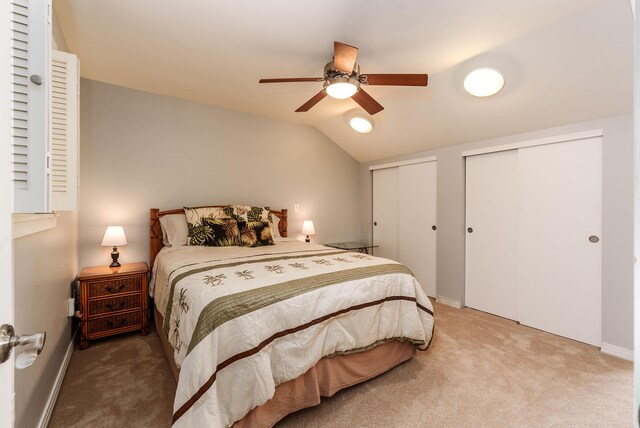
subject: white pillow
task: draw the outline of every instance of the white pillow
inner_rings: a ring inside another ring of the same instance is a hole
[[[272,234],[272,238],[276,239],[277,238],[281,238],[281,237],[278,226],[280,221],[279,217],[275,215],[272,215],[272,231],[271,229]]]
[[[160,222],[163,235],[163,242],[165,246],[182,246],[187,245],[188,237],[188,229],[185,214],[169,214],[171,215],[166,215],[160,218]]]

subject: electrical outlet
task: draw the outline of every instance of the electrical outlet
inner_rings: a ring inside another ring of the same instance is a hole
[[[67,301],[67,316],[69,317],[73,317],[75,313],[75,299],[73,298],[68,298]]]

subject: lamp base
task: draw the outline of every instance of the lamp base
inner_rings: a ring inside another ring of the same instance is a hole
[[[119,267],[122,265],[118,262],[119,254],[115,245],[111,254],[112,262],[109,266],[112,267]]]
[[[310,243],[310,238],[308,234],[305,240],[305,242]]]

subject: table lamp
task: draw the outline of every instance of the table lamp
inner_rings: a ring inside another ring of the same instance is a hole
[[[113,246],[113,250],[111,254],[112,262],[109,266],[112,267],[118,267],[122,265],[118,261],[119,253],[117,249],[117,246],[127,245],[127,242],[124,231],[122,226],[109,226],[106,231],[103,239],[101,245],[104,246]]]
[[[305,243],[306,242],[310,242],[310,238],[309,235],[315,235],[315,231],[313,223],[311,220],[304,220],[302,228],[301,233],[305,235],[306,235]]]

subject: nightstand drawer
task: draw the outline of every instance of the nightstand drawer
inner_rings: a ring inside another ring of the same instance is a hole
[[[141,310],[112,316],[93,319],[88,320],[88,331],[89,335],[93,335],[102,332],[134,326],[140,327],[141,323]]]
[[[113,294],[137,291],[141,290],[141,284],[139,275],[134,277],[127,277],[110,280],[106,280],[91,282],[88,283],[88,298],[96,297]]]
[[[90,317],[96,315],[130,309],[141,308],[141,296],[139,293],[120,297],[95,300],[90,300],[88,306],[88,316]]]

